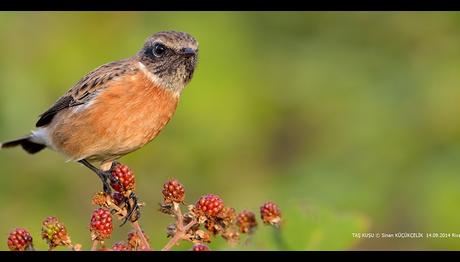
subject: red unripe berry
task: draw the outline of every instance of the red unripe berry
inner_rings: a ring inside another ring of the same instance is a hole
[[[93,211],[91,219],[90,228],[92,235],[92,239],[102,241],[106,239],[110,238],[113,229],[112,220],[112,216],[109,210],[104,208],[99,208]]]
[[[122,241],[116,243],[112,246],[112,250],[115,251],[129,251],[131,250],[129,246],[129,245]]]
[[[163,192],[164,197],[164,201],[165,203],[169,203],[173,202],[180,203],[184,201],[185,197],[185,191],[184,187],[178,180],[174,179],[168,181],[164,184],[162,194]]]
[[[112,198],[115,205],[119,206],[121,204],[126,201],[126,197],[121,193],[117,192],[115,192],[112,194]]]
[[[111,173],[112,178],[111,181],[111,186],[115,191],[122,192],[135,189],[135,178],[134,174],[127,165],[121,164],[117,164]],[[114,182],[117,181],[119,182]]]
[[[194,246],[193,244],[192,251],[210,251],[209,247],[207,245],[201,244],[195,244]]]
[[[205,214],[206,216],[213,217],[218,216],[219,212],[223,210],[224,206],[223,200],[218,196],[213,194],[203,195],[196,203],[195,206],[198,211],[199,212]]]
[[[10,232],[7,242],[9,249],[13,251],[18,251],[33,250],[32,236],[30,234],[26,229],[22,228],[17,228]]]

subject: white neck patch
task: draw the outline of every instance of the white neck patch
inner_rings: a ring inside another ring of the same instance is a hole
[[[137,66],[147,77],[151,82],[158,86],[165,86],[166,84],[159,78],[155,75],[148,71],[148,70],[145,65],[141,62],[139,61],[137,65]],[[174,91],[169,88],[164,88],[167,90],[173,93],[174,96],[179,97],[180,95],[180,90],[174,90]]]
[[[157,85],[161,85],[161,80],[156,76],[150,72],[149,72],[145,66],[142,62],[138,62],[138,67],[147,77],[147,78],[155,84]]]

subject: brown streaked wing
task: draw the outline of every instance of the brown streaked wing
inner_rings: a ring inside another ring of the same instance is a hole
[[[84,104],[92,100],[95,93],[107,87],[107,82],[119,76],[127,73],[134,74],[138,70],[134,65],[133,67],[132,59],[125,59],[105,64],[90,72],[69,90],[60,99],[56,101],[54,105],[45,112],[40,115],[40,119],[36,122],[36,127],[40,127],[48,125],[53,119],[56,114],[62,110],[68,108]]]

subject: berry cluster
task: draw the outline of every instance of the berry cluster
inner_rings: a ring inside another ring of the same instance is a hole
[[[167,226],[166,231],[170,240],[161,250],[167,251],[184,241],[192,242],[193,246],[190,250],[195,251],[211,251],[206,243],[211,243],[215,237],[220,236],[231,245],[237,245],[243,235],[251,236],[255,231],[258,225],[256,215],[252,212],[247,210],[237,213],[235,209],[225,204],[221,197],[215,194],[204,194],[193,204],[185,205],[185,188],[176,178],[164,183],[162,191],[163,201],[160,205],[160,211],[175,218],[175,222]],[[136,251],[151,250],[149,238],[139,225],[140,209],[143,203],[138,203],[135,193],[135,176],[128,166],[116,163],[110,173],[110,186],[116,191],[110,194],[102,192],[95,194],[92,199],[92,203],[98,207],[92,213],[89,225],[89,229],[93,245],[91,250],[98,251]],[[56,216],[49,216],[43,220],[41,228],[41,237],[47,244],[50,251],[59,247],[66,247],[76,251],[81,250],[81,244],[73,244],[66,227]],[[16,228],[10,232],[7,242],[9,249],[13,251],[21,251],[34,250],[33,239],[30,233],[25,228]],[[260,208],[260,218],[264,224],[280,227],[282,221],[280,208],[274,202],[266,202]],[[126,240],[115,242],[112,246],[106,247],[105,242],[110,239],[114,228],[113,224],[114,216],[120,219],[130,222],[134,229],[129,232]]]
[[[207,194],[202,196],[192,205],[187,206],[188,213],[183,214],[180,208],[180,204],[184,203],[185,197],[185,190],[182,184],[175,179],[165,182],[163,189],[164,202],[160,204],[160,212],[176,217],[176,223],[172,224],[167,227],[167,236],[171,238],[170,242],[162,250],[169,250],[181,240],[189,241],[195,244],[191,250],[209,250],[204,243],[210,243],[215,236],[219,235],[231,245],[237,245],[240,239],[240,234],[253,234],[257,226],[256,216],[253,212],[245,210],[240,213],[236,213],[235,209],[226,205],[220,196],[213,194]],[[261,218],[264,223],[279,226],[281,222],[281,213],[278,207],[273,202],[268,202],[261,206]]]
[[[44,219],[42,223],[41,234],[42,239],[45,240],[49,247],[49,251],[59,246],[66,246],[74,250],[80,250],[81,246],[80,244],[73,245],[68,234],[65,225],[59,221],[56,217],[51,216]],[[10,232],[7,242],[8,248],[12,251],[34,251],[33,240],[32,236],[26,229],[22,228],[16,228]]]

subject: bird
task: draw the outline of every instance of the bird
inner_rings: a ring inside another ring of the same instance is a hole
[[[0,144],[1,149],[21,146],[28,154],[35,154],[47,148],[62,154],[68,161],[81,163],[98,175],[102,182],[104,192],[110,193],[110,174],[119,158],[143,147],[154,139],[172,118],[176,110],[182,92],[192,79],[198,60],[198,41],[187,32],[171,31],[160,31],[147,38],[139,51],[130,57],[101,65],[84,76],[53,104],[50,108],[40,115],[33,131],[25,136]]]

